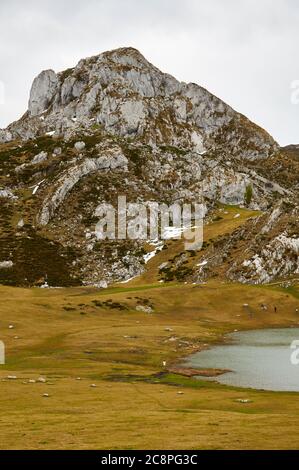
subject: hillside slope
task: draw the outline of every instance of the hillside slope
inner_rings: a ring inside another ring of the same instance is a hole
[[[203,203],[211,218],[224,216],[217,212],[218,204],[236,206],[253,211],[263,211],[263,218],[249,220],[246,225],[246,251],[242,247],[239,231],[230,236],[226,251],[214,257],[203,277],[211,275],[210,266],[217,266],[216,274],[247,282],[267,282],[278,277],[290,277],[298,272],[297,222],[298,160],[288,149],[281,149],[269,134],[198,85],[182,83],[152,65],[134,48],[122,48],[80,61],[77,66],[64,72],[44,71],[34,80],[30,94],[28,110],[23,117],[0,132],[0,196],[1,200],[0,265],[0,282],[15,285],[63,285],[86,284],[102,286],[115,282],[124,281],[147,271],[146,253],[154,247],[141,240],[99,240],[95,232],[100,206],[110,204],[116,207],[118,196],[126,196],[129,203]],[[179,280],[201,282],[203,270],[195,267]],[[257,227],[266,223],[275,224],[275,229],[268,230],[267,237],[257,236]],[[211,241],[208,248],[217,254],[222,243]],[[277,269],[287,255],[288,262],[285,269]],[[259,266],[251,260],[262,256]],[[276,252],[274,266],[268,261]],[[279,224],[274,215],[279,206]],[[262,263],[263,275],[257,275]],[[202,256],[207,256],[205,246]]]

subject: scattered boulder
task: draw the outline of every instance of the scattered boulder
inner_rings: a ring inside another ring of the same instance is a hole
[[[165,262],[161,264],[158,269],[161,270],[167,267],[169,263],[170,262]]]
[[[8,269],[13,267],[13,262],[10,260],[6,261],[4,261],[0,262],[0,269]]]
[[[18,199],[17,196],[15,196],[11,189],[0,189],[0,198],[7,199],[14,199],[12,200]]]
[[[30,164],[24,163],[15,167],[15,172],[18,174],[23,172],[23,170],[25,170],[29,165]]]
[[[83,141],[79,141],[75,143],[74,147],[78,152],[83,151],[86,145]]]
[[[54,147],[53,153],[56,157],[57,156],[61,155],[62,151],[62,148],[60,147],[56,147],[55,149]]]
[[[153,309],[149,306],[138,305],[137,307],[136,305],[136,310],[139,311],[147,313],[152,313],[153,311]]]
[[[43,162],[48,159],[48,155],[47,152],[41,151],[43,152],[41,152],[34,157],[31,163],[34,164],[38,164]]]
[[[25,224],[23,219],[24,218],[20,219],[17,225],[18,228],[23,228]]]
[[[95,284],[95,287],[102,289],[104,289],[108,288],[108,283],[104,280],[101,281]]]
[[[36,380],[41,383],[46,383],[46,379],[44,377],[40,377]]]

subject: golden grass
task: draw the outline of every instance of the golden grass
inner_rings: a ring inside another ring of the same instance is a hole
[[[149,275],[128,284],[105,290],[86,288],[52,289],[23,289],[0,286],[0,338],[6,345],[6,364],[0,367],[0,449],[234,449],[297,448],[299,440],[299,402],[297,393],[278,393],[240,389],[166,373],[162,364],[165,360],[168,368],[181,362],[182,358],[219,340],[230,330],[299,325],[299,293],[298,288],[284,289],[276,286],[257,287],[214,281],[201,286],[171,283],[159,284],[156,280],[156,264],[164,261],[154,259],[149,267]],[[241,220],[230,217],[211,224],[209,238],[232,228]],[[152,314],[136,311],[137,303],[149,301],[155,308]],[[254,316],[249,316],[243,306],[244,302],[250,304]],[[46,383],[28,383],[41,376],[47,379]],[[249,398],[253,402],[244,404],[238,402],[238,398]],[[269,305],[268,311],[261,311],[261,303]],[[8,374],[17,376],[16,380],[7,379]],[[243,220],[249,216],[244,211]]]
[[[215,220],[219,215],[221,218],[204,227],[204,240],[207,241],[214,239],[219,236],[230,233],[234,230],[243,225],[245,221],[252,217],[255,217],[261,213],[257,211],[251,211],[234,206],[220,206],[220,209],[214,212]],[[166,243],[167,249],[159,252],[147,264],[145,273],[127,283],[126,286],[138,286],[158,281],[159,266],[168,261],[176,255],[184,251],[184,243],[183,238],[179,240],[172,240]],[[199,258],[203,255],[203,251],[199,251],[196,256],[189,260],[189,265],[191,264],[195,265]],[[153,249],[149,247],[149,252]],[[235,218],[236,214],[240,217]]]
[[[222,334],[235,328],[245,329],[269,326],[298,325],[299,318],[295,311],[299,304],[299,300],[285,290],[225,284],[209,283],[202,287],[183,285],[157,286],[150,289],[95,291],[89,289],[29,290],[1,287],[1,338],[7,346],[7,365],[1,366],[0,401],[2,412],[0,426],[1,448],[136,448],[294,448],[299,437],[299,407],[297,394],[239,390],[207,382],[175,376],[157,378],[152,375],[163,371],[162,361],[166,360],[169,367],[188,354],[220,339]],[[156,308],[152,315],[135,311],[136,297],[149,298]],[[129,305],[129,310],[122,311],[94,306],[93,300],[109,300]],[[278,313],[260,311],[260,303],[278,306]],[[251,319],[241,306],[248,302],[255,313]],[[40,376],[47,377],[47,383],[28,383],[28,379],[36,379]],[[253,402],[245,406],[235,401],[241,397],[249,397]],[[17,380],[6,379],[7,375],[17,375]],[[171,336],[178,337],[177,342],[169,341]],[[15,329],[7,328],[11,323]]]

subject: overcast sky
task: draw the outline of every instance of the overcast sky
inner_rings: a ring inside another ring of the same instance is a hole
[[[5,100],[0,105],[0,128],[20,117],[26,111],[30,87],[34,77],[43,69],[51,68],[58,71],[74,66],[81,58],[122,46],[133,46],[140,50],[154,65],[184,81],[198,83],[268,130],[280,144],[299,143],[299,104],[291,104],[292,84],[297,80],[299,89],[299,0],[25,0],[0,0],[0,80],[5,86]]]

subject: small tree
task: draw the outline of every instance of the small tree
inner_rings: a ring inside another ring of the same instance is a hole
[[[246,187],[244,198],[247,206],[248,205],[249,206],[251,202],[253,195],[253,189],[251,184],[248,184]]]

